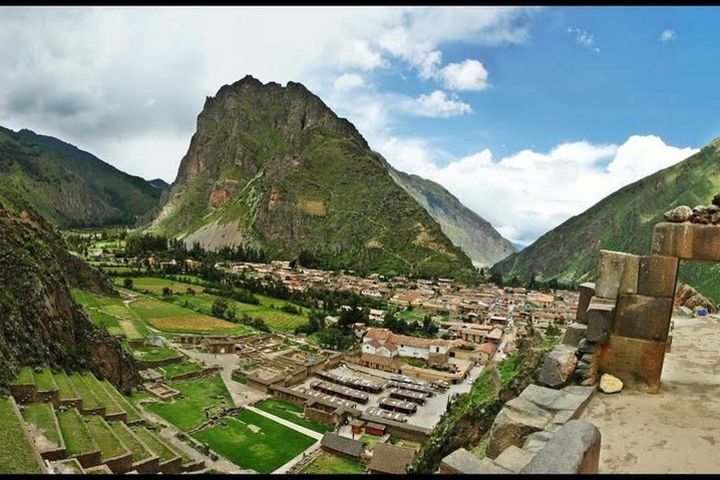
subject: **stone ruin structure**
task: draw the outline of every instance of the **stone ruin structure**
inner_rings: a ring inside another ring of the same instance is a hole
[[[573,370],[574,380],[583,385],[595,384],[601,374],[608,373],[620,379],[628,388],[649,393],[658,393],[664,359],[671,340],[670,329],[680,260],[720,261],[720,193],[713,200],[713,205],[691,209],[683,205],[665,213],[666,221],[655,224],[650,255],[642,256],[604,250],[600,251],[596,282],[581,285],[579,305],[575,323],[569,326],[563,341],[567,347],[556,350],[552,354],[558,364],[547,370],[557,373],[554,378],[549,375],[542,381],[550,386],[570,379],[564,378],[572,363],[565,354],[575,345],[577,362]]]
[[[537,385],[529,385],[518,397],[507,402],[496,417],[490,430],[485,458],[480,459],[465,449],[456,450],[441,460],[440,473],[598,473],[601,438],[599,430],[591,423],[578,419],[594,393],[601,375],[607,373],[619,379],[629,389],[650,393],[659,392],[664,358],[670,344],[670,327],[676,293],[679,260],[720,261],[720,193],[709,207],[678,207],[665,213],[665,221],[654,225],[651,252],[645,256],[605,250],[600,251],[596,282],[581,284],[576,321],[568,327],[561,343],[550,352],[544,362]],[[688,286],[685,296],[698,294]]]

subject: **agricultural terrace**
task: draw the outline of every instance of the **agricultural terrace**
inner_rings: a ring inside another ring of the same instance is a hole
[[[116,437],[119,438],[122,443],[132,454],[132,462],[135,463],[143,461],[153,456],[152,452],[142,445],[138,439],[124,422],[110,422],[109,425]]]
[[[58,412],[57,416],[61,432],[65,443],[67,455],[70,457],[96,451],[98,450],[98,446],[87,428],[85,422],[76,409],[70,409]]]
[[[196,439],[207,444],[215,451],[242,468],[252,469],[260,473],[268,473],[272,472],[298,455],[315,443],[314,439],[248,410],[243,410],[235,417],[229,417],[219,420],[215,426],[201,430],[192,434]]]
[[[107,297],[95,294],[78,289],[72,289],[71,292],[73,297],[76,302],[82,305],[93,323],[99,326],[107,328],[109,333],[115,335],[124,335],[130,339],[136,339],[148,337],[149,333],[146,327],[123,301],[121,298]]]
[[[324,433],[334,431],[334,426],[318,422],[305,418],[302,408],[292,403],[276,398],[269,398],[256,404],[255,407],[271,414],[320,433]]]
[[[45,367],[40,370],[33,372],[34,379],[37,390],[41,392],[49,391],[53,391],[59,389],[55,382],[51,370],[47,367]]]
[[[84,417],[88,430],[95,440],[100,448],[103,463],[109,459],[124,455],[129,452],[122,443],[113,433],[106,421],[101,417],[97,415],[92,415]]]
[[[188,363],[173,364],[160,367],[155,369],[163,375],[165,379],[170,379],[173,377],[201,370],[202,368],[200,364],[193,362],[186,362]]]
[[[85,409],[94,409],[103,407],[103,404],[93,391],[91,387],[87,384],[85,380],[81,374],[75,372],[68,376],[74,389],[82,399],[82,404]]]
[[[163,463],[180,456],[180,454],[169,446],[157,436],[145,427],[143,426],[132,426],[131,429],[141,441],[145,443],[151,451],[157,455],[161,463]]]
[[[361,463],[348,459],[333,455],[323,452],[304,468],[299,472],[302,474],[361,474],[365,472],[365,467]]]
[[[117,403],[127,415],[127,421],[131,422],[142,419],[142,416],[134,405],[132,405],[128,399],[119,393],[112,384],[110,384],[106,379],[99,382],[105,390]]]
[[[229,300],[229,304],[234,307],[236,314],[238,318],[245,314],[253,318],[258,318],[264,321],[272,331],[283,332],[293,332],[296,327],[307,323],[308,309],[286,301],[261,295],[253,294],[261,304],[255,305]],[[170,288],[173,294],[166,299],[176,305],[185,306],[196,311],[210,314],[213,304],[218,296],[201,292],[205,288],[201,285],[173,281],[166,279],[150,277],[133,277],[133,289],[142,292],[147,292],[157,296],[162,296],[164,288]],[[298,315],[280,310],[287,303],[299,309],[302,313]],[[124,279],[120,277],[114,277],[115,286],[123,286]],[[187,289],[192,289],[195,293],[189,294]]]
[[[174,304],[147,297],[129,303],[129,307],[137,318],[154,328],[161,331],[171,333],[217,334],[244,335],[252,333],[254,330],[244,325],[233,323],[206,315]]]
[[[22,415],[26,422],[34,425],[37,433],[41,433],[53,447],[57,447],[61,445],[60,434],[56,421],[55,414],[52,405],[48,403],[33,403],[24,405],[22,411]]]
[[[180,391],[182,396],[167,402],[151,402],[144,405],[147,410],[163,418],[183,431],[187,431],[200,425],[207,419],[206,410],[210,415],[222,408],[229,407],[233,405],[231,396],[220,376],[216,374],[205,378],[166,383],[171,387]]]
[[[0,439],[0,473],[42,473],[40,466],[37,462],[32,447],[27,438],[21,420],[17,415],[12,406],[11,401],[7,398],[0,398],[0,423],[3,427],[4,432]]]

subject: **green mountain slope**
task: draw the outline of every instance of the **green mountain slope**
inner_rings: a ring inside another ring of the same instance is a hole
[[[70,285],[99,293],[110,294],[114,292],[110,283],[102,274],[88,266],[68,252],[62,239],[45,219],[36,213],[12,188],[0,183],[0,287],[0,382],[0,391],[12,379],[22,365],[48,365],[72,369],[90,369],[125,390],[140,381],[132,356],[125,352],[115,338],[94,326],[72,299],[69,289]]]
[[[388,170],[395,181],[416,199],[440,225],[442,230],[451,241],[468,255],[477,267],[486,267],[492,265],[516,251],[512,243],[503,237],[494,229],[490,223],[465,206],[453,195],[440,185],[430,180],[424,178],[399,171],[388,165]]]
[[[420,205],[391,178],[381,157],[373,151],[351,123],[337,116],[317,97],[300,84],[291,82],[285,87],[273,82],[265,84],[248,76],[234,84],[223,86],[214,97],[207,99],[187,153],[182,160],[176,180],[165,197],[166,202],[151,227],[153,231],[181,237],[189,244],[197,242],[210,249],[238,243],[263,249],[271,258],[292,259],[302,251],[309,252],[324,268],[349,268],[361,271],[412,272],[424,275],[462,275],[473,271],[470,259],[445,236],[439,226]]]
[[[3,173],[1,180],[17,190],[42,216],[61,228],[101,226],[116,224],[132,224],[156,206],[162,191],[140,177],[131,176],[109,165],[91,154],[55,138],[37,134],[29,130],[14,131],[0,127],[0,169]]]
[[[681,162],[655,173],[625,187],[610,195],[583,213],[572,218],[545,234],[528,247],[493,266],[492,271],[501,273],[506,280],[515,276],[526,279],[535,274],[538,279],[547,280],[554,278],[564,282],[592,281],[595,277],[598,249],[607,249],[639,254],[649,254],[653,227],[655,223],[663,220],[663,212],[683,204],[691,207],[709,204],[712,197],[720,188],[720,139],[715,139],[696,154]],[[689,283],[703,293],[720,300],[720,266],[698,262],[681,262],[680,279]]]

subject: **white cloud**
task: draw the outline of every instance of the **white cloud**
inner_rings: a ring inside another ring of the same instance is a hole
[[[420,95],[418,98],[406,101],[402,108],[407,112],[422,116],[431,117],[439,117],[444,118],[471,113],[472,109],[470,105],[460,100],[454,95],[448,95],[439,89],[429,94]]]
[[[365,85],[363,77],[357,74],[347,73],[338,77],[334,82],[334,89],[338,91],[345,91],[357,88]]]
[[[573,36],[578,44],[596,53],[600,52],[600,50],[597,46],[594,37],[590,32],[577,28],[573,27],[568,27],[567,32]]]
[[[670,29],[666,29],[661,32],[659,39],[662,42],[666,42],[674,40],[676,37],[676,33],[674,30]]]
[[[350,8],[174,7],[32,8],[0,7],[0,124],[14,129],[29,128],[62,138],[92,152],[129,173],[174,180],[180,158],[176,145],[187,144],[195,128],[195,121],[206,96],[214,95],[220,87],[250,74],[265,82],[300,81],[335,107],[342,104],[345,114],[369,140],[386,140],[393,132],[375,133],[390,128],[397,114],[416,114],[440,117],[469,111],[469,105],[456,98],[434,94],[414,102],[407,95],[377,90],[376,83],[370,83],[369,73],[385,67],[384,75],[403,75],[408,66],[426,80],[441,83],[429,89],[441,88],[442,51],[451,42],[489,46],[524,43],[528,35],[527,22],[537,9],[508,7],[414,8]],[[361,91],[375,102],[368,105],[354,99]],[[355,77],[343,77],[363,72],[363,89]],[[146,160],[148,147],[152,150],[152,165]]]
[[[440,70],[439,75],[442,79],[446,88],[453,90],[482,90],[488,87],[487,81],[488,73],[481,62],[469,59],[459,63],[452,63],[447,65]]]
[[[527,150],[496,160],[488,149],[448,162],[438,161],[438,155],[424,142],[410,139],[398,140],[381,145],[380,150],[392,164],[411,173],[416,173],[442,184],[465,204],[491,223],[502,234],[511,240],[526,245],[572,216],[580,213],[621,187],[686,158],[699,150],[692,148],[679,148],[665,144],[660,137],[652,135],[633,135],[622,144],[597,145],[584,141],[563,143],[547,152]]]
[[[344,41],[339,53],[339,62],[342,67],[356,67],[365,70],[371,70],[380,67],[387,66],[385,59],[377,52],[372,50],[368,42],[364,40],[354,40],[350,41]]]

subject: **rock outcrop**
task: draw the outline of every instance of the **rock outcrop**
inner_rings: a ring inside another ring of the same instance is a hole
[[[112,293],[112,287],[103,276],[75,258],[67,251],[61,238],[43,218],[32,210],[14,191],[0,187],[0,303],[0,387],[13,379],[20,365],[48,365],[70,369],[90,369],[99,376],[106,378],[122,390],[127,390],[140,380],[133,359],[112,336],[94,326],[72,299],[69,290],[70,284],[100,293]]]
[[[197,121],[197,128],[173,184],[164,194],[163,206],[150,228],[155,232],[182,238],[189,244],[198,242],[207,248],[216,249],[226,245],[241,245],[261,250],[270,258],[290,260],[301,256],[315,267],[334,269],[346,268],[362,271],[410,272],[432,276],[461,276],[475,273],[471,261],[443,232],[440,226],[416,200],[393,180],[382,157],[371,149],[350,121],[338,117],[316,96],[299,83],[289,82],[285,87],[273,82],[264,84],[249,75],[234,84],[223,86],[215,96],[207,99]]]

